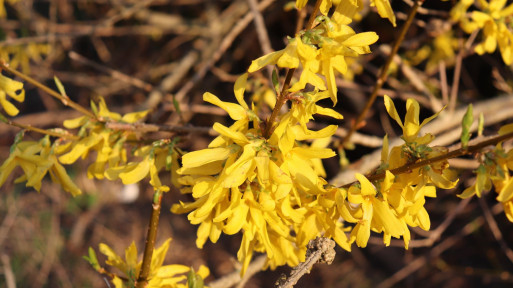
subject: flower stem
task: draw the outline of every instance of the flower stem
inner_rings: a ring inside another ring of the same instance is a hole
[[[66,106],[68,106],[94,119],[97,117],[91,112],[77,103],[72,101],[70,98],[55,91],[29,76],[8,67],[3,60],[0,59],[0,70],[4,70],[12,74],[13,74],[49,94],[55,98],[59,100]]]
[[[481,150],[487,146],[491,145],[495,145],[506,140],[513,138],[513,132],[493,137],[473,145],[470,145],[465,148],[460,148],[449,152],[439,156],[422,160],[418,162],[406,164],[400,167],[388,171],[392,173],[392,174],[396,175],[408,172],[414,169],[433,164],[434,163],[452,158],[454,158],[473,153]],[[374,174],[367,177],[368,181],[374,181],[384,179],[386,172],[382,172],[380,173]],[[342,186],[340,187],[346,188],[350,187],[354,182]]]
[[[387,80],[389,68],[394,58],[397,53],[399,48],[405,37],[406,33],[409,29],[418,10],[424,1],[423,0],[415,1],[414,5],[410,11],[407,19],[400,31],[399,35],[394,44],[391,52],[382,68],[379,76],[374,87],[370,97],[367,102],[364,108],[359,115],[357,119],[353,123],[350,130],[344,138],[339,147],[342,148],[349,142],[352,135],[356,130],[360,128],[360,124],[365,118],[372,105],[378,96],[378,92],[386,81]]]
[[[154,199],[152,205],[152,211],[150,219],[144,253],[143,258],[142,267],[135,284],[135,288],[141,288],[146,287],[149,281],[148,277],[150,273],[151,263],[152,259],[152,255],[154,250],[158,226],[160,213],[163,194],[160,190],[156,190],[154,194]]]
[[[284,82],[283,86],[279,95],[277,95],[277,100],[274,108],[271,115],[267,120],[265,125],[265,129],[262,135],[267,139],[269,139],[271,135],[273,130],[273,126],[281,110],[281,109],[288,99],[287,98],[288,94],[287,89],[289,88],[294,72],[297,70],[293,68],[287,71],[286,78]],[[314,9],[311,14],[308,23],[307,22],[306,30],[312,29],[314,24],[315,19],[319,10],[322,0],[317,0]]]
[[[64,138],[74,140],[76,140],[80,138],[76,136],[69,133],[60,132],[42,129],[37,127],[34,127],[30,125],[27,125],[13,121],[9,119],[0,113],[0,121],[12,126],[31,131],[59,138]]]

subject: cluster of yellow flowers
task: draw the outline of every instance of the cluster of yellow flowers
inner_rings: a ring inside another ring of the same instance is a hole
[[[376,7],[379,15],[383,18],[387,18],[391,22],[394,27],[396,26],[396,18],[393,10],[390,4],[390,0],[370,0],[370,7]],[[367,2],[360,0],[322,0],[319,9],[323,15],[327,15],[330,9],[334,6],[339,7],[341,2],[346,5],[349,4],[358,8],[358,11],[363,10],[363,5]],[[302,9],[307,5],[308,0],[296,0],[296,5],[297,9]],[[342,9],[339,10],[343,11]]]
[[[191,268],[183,265],[174,264],[162,266],[172,238],[168,238],[159,248],[154,249],[150,270],[149,281],[145,287],[150,288],[176,288],[199,287],[203,287],[202,285],[194,286],[190,286],[191,278],[190,280],[191,272],[201,282],[211,273],[206,266],[201,265],[198,271],[194,272]],[[124,276],[120,276],[108,273],[98,262],[96,254],[92,248],[89,249],[89,254],[86,258],[99,273],[106,274],[112,277],[112,282],[116,288],[124,288],[133,287],[141,270],[142,261],[138,261],[138,251],[134,242],[125,250],[125,260],[114,252],[108,245],[101,243],[99,246],[99,251],[107,257],[106,264],[110,266],[115,267],[122,272]],[[188,273],[190,274],[187,276],[183,274]]]
[[[479,197],[485,192],[489,191],[492,187],[492,183],[495,190],[498,194],[496,200],[503,204],[504,211],[509,221],[513,222],[513,149],[510,148],[507,152],[503,147],[501,143],[496,145],[494,150],[483,154],[479,159],[481,162],[476,172],[476,180],[474,184],[464,190],[463,193],[458,196],[464,199],[476,195]],[[502,127],[499,131],[499,135],[501,135],[513,132],[513,124],[509,124]]]
[[[10,116],[16,116],[20,111],[7,99],[7,95],[18,102],[23,102],[25,99],[25,91],[23,88],[23,83],[11,79],[1,74],[0,75],[0,104],[5,112]]]
[[[439,114],[437,113],[419,124],[419,103],[412,99],[408,99],[406,106],[407,110],[404,123],[400,118],[391,99],[385,95],[385,105],[389,114],[403,128],[403,145],[394,147],[389,151],[387,136],[385,138],[381,157],[382,162],[381,167],[377,170],[385,173],[384,179],[380,180],[374,185],[361,174],[356,175],[361,187],[353,186],[349,188],[347,196],[349,206],[347,210],[351,212],[348,218],[347,214],[342,215],[347,222],[357,222],[351,233],[351,242],[356,241],[358,246],[365,247],[367,243],[371,230],[379,233],[384,232],[384,244],[389,245],[391,237],[403,237],[407,249],[410,238],[410,234],[407,226],[418,227],[428,231],[430,227],[430,218],[424,207],[426,197],[436,197],[436,187],[449,189],[454,187],[458,181],[454,172],[449,169],[447,161],[442,161],[397,175],[393,175],[389,170],[430,158],[446,153],[446,148],[440,147],[431,147],[427,145],[435,138],[430,133],[419,137],[420,128]],[[348,209],[355,204],[358,204],[357,208]]]
[[[337,104],[337,86],[335,82],[335,70],[342,74],[348,71],[346,57],[357,57],[370,52],[369,46],[377,41],[378,37],[375,32],[356,33],[349,25],[359,7],[357,1],[341,0],[330,18],[324,17],[318,26],[305,32],[301,32],[290,40],[286,48],[261,57],[252,62],[248,70],[249,74],[256,71],[267,65],[277,65],[277,67],[295,69],[301,67],[302,71],[298,81],[292,85],[288,91],[293,92],[302,91],[308,83],[320,90],[328,90],[333,103]],[[326,79],[325,83],[322,77]]]
[[[195,202],[177,204],[172,207],[172,211],[176,213],[191,212],[188,217],[192,224],[200,224],[196,242],[198,247],[202,247],[207,239],[216,242],[222,233],[233,234],[243,230],[243,237],[241,247],[238,253],[239,260],[243,262],[243,274],[254,251],[268,253],[270,267],[287,264],[293,266],[304,260],[307,242],[317,236],[322,222],[328,230],[330,224],[340,244],[348,248],[345,237],[340,227],[327,221],[326,216],[316,204],[316,196],[327,192],[323,186],[327,183],[318,175],[325,175],[320,160],[336,155],[332,150],[316,146],[301,145],[298,141],[309,139],[321,139],[332,136],[337,128],[334,124],[317,131],[307,130],[306,125],[314,113],[334,117],[340,119],[341,115],[331,109],[319,107],[315,103],[320,100],[329,97],[327,91],[304,93],[302,98],[297,98],[289,111],[282,116],[269,139],[264,138],[255,106],[251,110],[243,98],[247,75],[246,73],[237,80],[234,91],[239,104],[224,102],[210,93],[205,93],[204,100],[223,108],[236,122],[229,127],[216,122],[213,127],[220,135],[211,142],[207,149],[186,153],[182,159],[182,167],[177,172],[183,176],[177,180],[184,186],[182,193],[191,193]],[[290,226],[294,227],[294,236],[290,230]]]
[[[504,62],[508,65],[513,64],[513,34],[509,25],[513,16],[513,4],[506,6],[507,0],[480,0],[476,1],[472,0],[460,0],[451,11],[452,20],[460,23],[460,25],[465,32],[470,33],[475,31],[482,30],[484,40],[475,47],[475,52],[481,55],[485,53],[493,53],[498,45]],[[475,10],[467,14],[468,9],[474,4],[480,10]]]

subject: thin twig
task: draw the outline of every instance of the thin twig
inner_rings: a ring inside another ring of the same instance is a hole
[[[476,152],[490,145],[495,145],[503,141],[513,138],[513,132],[493,137],[473,145],[469,145],[468,147],[464,148],[463,147],[435,157],[422,160],[418,162],[413,163],[409,163],[397,168],[388,171],[395,175],[410,172],[414,169],[429,165],[445,160],[452,158],[458,157]],[[385,177],[385,172],[379,172],[381,173],[374,174],[367,177],[368,181],[374,181],[382,179]],[[341,186],[346,188],[351,186],[354,182]]]
[[[265,130],[263,131],[263,135],[266,139],[270,138],[272,133],[274,124],[283,106],[287,101],[288,93],[287,91],[291,82],[293,75],[296,70],[295,67],[287,70],[286,78],[285,79],[281,91],[277,97],[276,103],[271,115],[267,120],[265,124]],[[306,30],[312,29],[314,24],[315,19],[320,7],[322,0],[317,0],[314,9],[311,14],[308,22],[306,28]]]
[[[458,94],[459,88],[459,84],[461,72],[463,58],[467,53],[475,39],[478,33],[478,29],[470,35],[465,44],[463,48],[457,53],[453,77],[453,81],[451,89],[449,104],[449,113],[453,113],[456,106],[456,102]]]
[[[493,216],[487,204],[485,199],[483,197],[479,197],[479,203],[483,211],[484,217],[485,215],[486,222],[492,233],[497,242],[499,243],[501,248],[508,259],[512,262],[513,262],[513,251],[508,245],[505,241],[500,229],[499,229],[498,225]]]
[[[446,239],[438,245],[429,250],[424,256],[410,262],[404,267],[395,273],[390,277],[384,281],[383,281],[376,287],[381,288],[385,288],[392,287],[405,278],[421,268],[425,266],[429,259],[432,259],[440,255],[445,251],[453,246],[463,237],[473,233],[483,225],[485,221],[483,220],[482,216],[478,216],[472,221],[465,225],[457,234],[450,237]],[[493,213],[496,214],[500,212],[502,204],[498,202],[493,209]]]
[[[38,81],[22,73],[10,68],[5,64],[4,60],[0,60],[0,68],[26,81],[35,86],[41,90],[49,94],[55,98],[59,100],[66,106],[68,106],[74,109],[91,118],[96,119],[96,116],[91,112],[77,103],[73,101],[66,95],[62,95],[59,93],[44,85]]]
[[[154,197],[152,205],[152,210],[148,230],[142,263],[141,270],[134,286],[137,288],[142,288],[146,286],[149,280],[148,278],[150,274],[151,262],[156,240],[158,226],[161,207],[162,199],[164,193],[159,190],[154,192]]]
[[[310,241],[308,245],[307,257],[305,261],[301,263],[297,266],[291,271],[291,275],[287,278],[283,278],[278,281],[276,285],[279,288],[289,288],[293,287],[302,276],[309,273],[314,265],[317,263],[324,263],[331,264],[335,257],[336,253],[334,249],[335,247],[335,242],[328,238],[317,238]]]
[[[258,38],[262,49],[262,52],[266,55],[273,52],[270,42],[269,35],[267,30],[265,24],[262,14],[258,9],[258,4],[256,0],[247,0],[251,9],[251,11],[254,15],[254,21],[257,33]],[[270,77],[272,74],[272,67],[267,65],[268,72]]]
[[[413,21],[418,9],[424,1],[415,1],[415,4],[410,11],[408,17],[401,30],[397,39],[394,44],[391,52],[385,63],[377,80],[371,95],[362,111],[361,112],[358,117],[353,123],[349,131],[347,136],[341,142],[340,147],[342,147],[350,141],[352,135],[356,130],[360,128],[360,124],[365,118],[372,105],[378,96],[378,92],[386,81],[388,75],[388,71],[390,66],[393,61],[394,57],[397,53],[402,42]]]

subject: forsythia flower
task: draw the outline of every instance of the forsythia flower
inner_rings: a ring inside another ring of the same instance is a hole
[[[267,265],[273,269],[277,266],[286,264],[293,266],[304,260],[307,243],[324,231],[331,236],[344,248],[350,250],[342,225],[326,215],[324,210],[331,209],[333,215],[335,211],[334,201],[325,201],[325,207],[317,206],[318,198],[328,197],[335,198],[334,194],[324,188],[326,181],[318,176],[323,172],[316,169],[319,159],[329,158],[335,155],[333,151],[319,146],[299,145],[300,140],[325,138],[334,134],[337,126],[331,125],[319,131],[307,130],[306,125],[314,113],[335,117],[341,119],[341,115],[330,109],[317,106],[315,102],[328,97],[326,92],[310,92],[297,99],[289,111],[282,116],[269,139],[263,137],[259,119],[243,98],[247,74],[243,74],[236,82],[234,90],[238,104],[223,102],[210,93],[204,93],[204,100],[225,109],[236,122],[229,127],[216,122],[213,127],[220,135],[211,142],[207,149],[186,153],[182,159],[182,167],[177,172],[183,176],[178,181],[183,185],[182,192],[192,194],[193,202],[176,204],[171,208],[174,213],[189,213],[188,218],[192,224],[199,224],[196,245],[201,248],[208,238],[213,242],[217,241],[222,233],[231,234],[242,232],[242,241],[237,258],[244,264],[241,273],[245,273],[254,252],[266,253],[268,257]]]
[[[513,62],[513,34],[508,25],[513,15],[513,3],[505,7],[507,1],[501,0],[490,0],[488,3],[486,0],[478,1],[481,10],[472,11],[469,20],[465,13],[470,6],[475,1],[463,0],[455,6],[451,12],[453,20],[460,21],[461,26],[465,32],[470,33],[478,29],[482,29],[484,40],[475,47],[475,52],[480,55],[487,53],[493,53],[498,45],[504,62],[510,66]]]
[[[504,211],[509,221],[513,222],[513,176],[511,171],[513,171],[513,148],[506,152],[500,143],[495,148],[495,150],[484,154],[484,159],[476,171],[476,182],[471,186],[464,190],[462,194],[458,195],[459,197],[464,198],[472,197],[474,195],[481,197],[482,193],[491,189],[492,184],[498,194],[496,200],[503,204]],[[499,128],[499,135],[501,135],[513,132],[513,124],[509,124]]]
[[[335,83],[335,70],[344,75],[347,71],[346,57],[356,57],[370,52],[369,46],[377,41],[378,37],[375,32],[356,33],[353,29],[348,26],[358,8],[357,4],[348,0],[342,0],[336,9],[331,19],[327,18],[317,27],[309,31],[299,33],[295,38],[290,39],[289,43],[285,49],[271,53],[254,60],[248,69],[249,73],[255,72],[267,65],[276,65],[283,68],[291,68],[295,69],[301,66],[302,70],[299,80],[289,88],[289,92],[296,92],[304,89],[306,85],[310,84],[319,90],[328,90],[331,98],[335,105],[337,101],[337,87]],[[322,75],[324,79],[318,75]]]
[[[66,172],[65,168],[60,164],[56,155],[62,150],[67,148],[67,145],[62,146],[55,144],[50,146],[49,136],[42,138],[39,142],[29,141],[24,141],[14,144],[10,155],[0,167],[0,186],[2,186],[10,174],[16,166],[20,166],[24,172],[24,175],[17,179],[15,182],[27,181],[26,186],[33,187],[38,191],[40,191],[42,180],[47,173],[49,173],[53,182],[60,184],[65,191],[69,192],[74,196],[81,194],[81,191],[70,178]]]
[[[0,104],[9,116],[13,116],[18,115],[19,111],[13,104],[6,99],[6,95],[10,97],[18,102],[23,102],[25,98],[25,91],[23,88],[23,83],[13,80],[4,76],[0,73]]]
[[[389,170],[425,159],[434,157],[446,152],[444,148],[427,146],[435,138],[430,134],[419,136],[420,128],[439,114],[437,113],[419,124],[419,105],[414,99],[408,99],[406,116],[403,122],[399,116],[391,99],[385,95],[385,105],[389,114],[403,129],[403,139],[406,143],[401,146],[394,147],[389,151],[388,140],[385,136],[382,154],[382,164],[379,170],[385,173],[384,178],[373,185],[366,177],[360,174],[355,175],[360,184],[351,186],[347,192],[347,200],[337,202],[338,210],[342,218],[351,223],[357,223],[350,234],[350,242],[356,242],[358,246],[365,247],[372,231],[384,234],[384,243],[389,246],[391,237],[398,238],[403,237],[407,249],[410,238],[408,226],[421,228],[425,230],[430,230],[430,218],[424,207],[426,197],[436,197],[436,187],[447,189],[452,188],[457,184],[454,173],[448,167],[448,162],[444,161],[419,168],[413,169],[409,172],[393,175]]]
[[[189,286],[183,281],[188,278],[184,274],[190,271],[189,267],[182,265],[167,265],[163,266],[164,258],[167,253],[171,239],[168,239],[158,248],[154,250],[151,263],[149,276],[148,288],[185,288]],[[114,274],[112,281],[116,288],[132,287],[140,272],[142,261],[138,261],[138,253],[134,242],[125,251],[125,261],[114,252],[110,247],[105,244],[101,243],[99,247],[101,253],[107,256],[106,264],[118,268],[124,275],[124,280]],[[209,274],[208,268],[202,265],[197,273],[204,280]]]

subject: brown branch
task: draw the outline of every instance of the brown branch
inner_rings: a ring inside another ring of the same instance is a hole
[[[73,101],[66,95],[62,95],[59,93],[44,85],[38,81],[22,73],[10,68],[5,64],[4,60],[0,59],[0,68],[26,81],[35,86],[41,90],[49,94],[55,98],[61,101],[64,105],[72,108],[91,118],[96,119],[96,116],[91,112],[77,103]]]
[[[396,175],[408,172],[414,169],[430,165],[434,163],[452,158],[454,158],[473,153],[479,151],[487,146],[491,145],[495,145],[503,141],[513,138],[513,132],[493,137],[478,143],[474,145],[470,145],[466,148],[460,148],[439,156],[422,160],[418,162],[413,163],[409,163],[394,169],[388,171],[395,175]],[[379,180],[384,178],[386,172],[382,172],[367,176],[368,181],[374,181]],[[346,188],[351,186],[354,182],[347,184],[343,185],[342,187]]]
[[[410,11],[407,19],[403,26],[397,39],[393,46],[392,50],[385,63],[377,80],[371,95],[365,106],[357,118],[353,123],[346,137],[341,142],[340,147],[342,147],[349,142],[351,137],[354,132],[360,128],[360,125],[367,115],[367,114],[378,95],[378,92],[386,81],[388,75],[389,67],[393,61],[394,57],[397,53],[400,45],[403,41],[407,31],[411,25],[419,7],[424,2],[420,0],[415,2],[415,4]]]
[[[148,284],[151,265],[152,255],[154,250],[160,213],[163,193],[165,193],[158,190],[154,192],[154,199],[152,205],[152,211],[150,219],[145,247],[141,269],[140,273],[135,283],[135,288],[143,288]]]
[[[291,275],[287,278],[283,278],[277,281],[276,287],[281,288],[289,288],[293,287],[302,276],[309,273],[313,266],[317,263],[324,263],[331,264],[335,257],[336,253],[334,249],[335,247],[335,242],[328,238],[317,238],[310,241],[308,245],[307,257],[305,261],[301,263],[297,266],[291,271]]]

